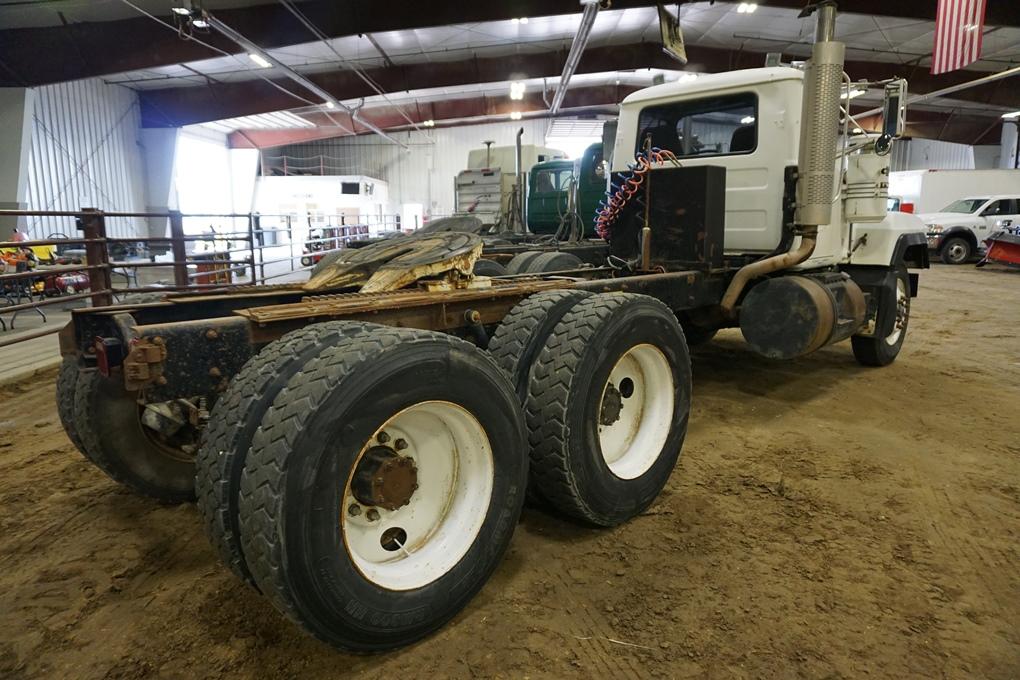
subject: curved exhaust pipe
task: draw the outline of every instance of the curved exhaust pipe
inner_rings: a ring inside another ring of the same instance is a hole
[[[816,248],[819,226],[829,224],[832,216],[832,203],[839,124],[839,109],[843,72],[845,44],[834,40],[836,12],[836,2],[824,0],[804,12],[817,11],[815,40],[804,78],[795,216],[794,221],[801,239],[799,244],[788,252],[751,263],[740,269],[731,281],[720,303],[723,315],[734,319],[737,301],[751,279],[777,271],[790,268],[807,260]]]

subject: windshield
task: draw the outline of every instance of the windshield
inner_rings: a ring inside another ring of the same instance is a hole
[[[956,201],[941,210],[940,212],[973,214],[983,204],[987,201],[987,198],[968,198]]]

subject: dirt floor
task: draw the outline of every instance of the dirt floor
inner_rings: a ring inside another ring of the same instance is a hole
[[[526,510],[506,560],[479,596],[444,630],[409,649],[370,658],[337,653],[303,634],[216,561],[193,506],[167,507],[130,495],[85,462],[63,435],[53,405],[54,373],[0,391],[0,677],[134,678],[261,677],[748,678],[1015,678],[1020,676],[1020,302],[1020,271],[937,266],[923,276],[904,353],[886,369],[861,368],[845,343],[792,363],[771,363],[750,354],[732,331],[694,354],[695,396],[691,430],[680,464],[661,497],[648,513],[613,531],[585,528],[538,511]]]

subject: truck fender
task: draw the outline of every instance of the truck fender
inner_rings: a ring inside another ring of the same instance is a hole
[[[902,233],[898,238],[890,262],[890,266],[895,267],[900,264],[904,264],[909,268],[917,268],[926,269],[930,267],[929,253],[926,235],[919,232]]]

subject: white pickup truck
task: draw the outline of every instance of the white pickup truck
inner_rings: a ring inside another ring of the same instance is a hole
[[[1020,221],[1020,195],[995,195],[970,197],[955,201],[938,212],[918,215],[925,224],[929,249],[938,253],[942,261],[947,264],[964,264],[977,252],[984,249],[983,241],[998,229]]]

